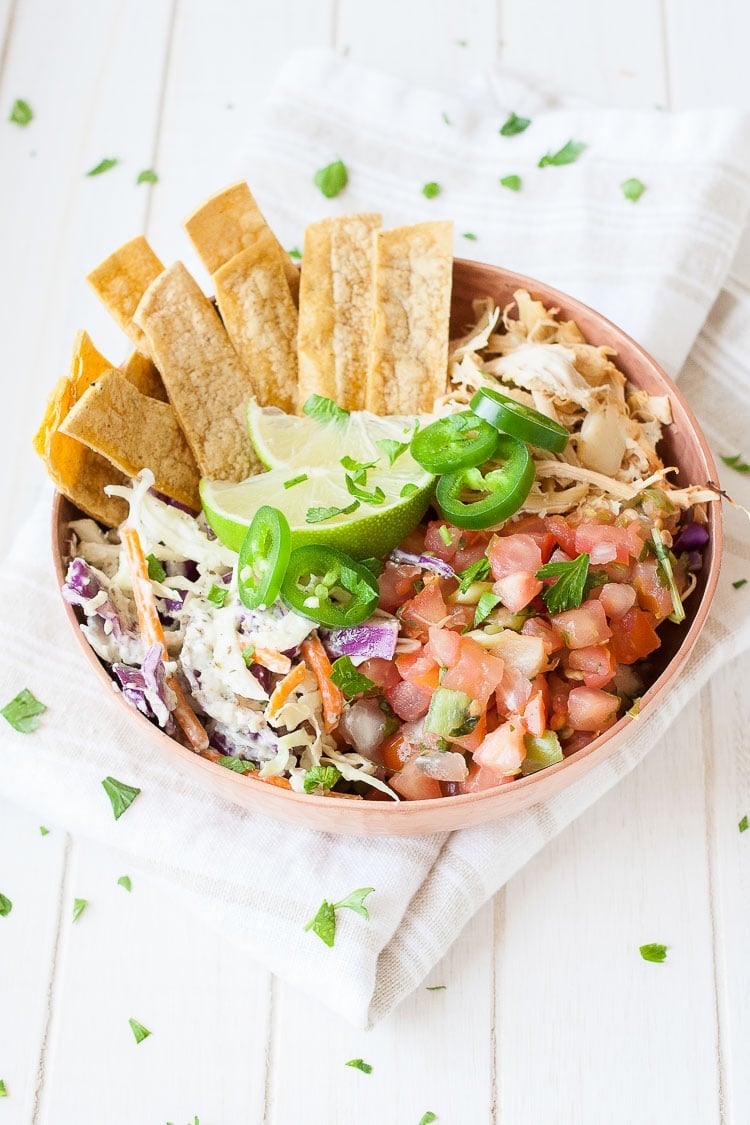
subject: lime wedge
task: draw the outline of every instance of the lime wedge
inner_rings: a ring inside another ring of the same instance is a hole
[[[407,444],[415,428],[415,419],[411,417],[381,417],[366,411],[354,411],[342,422],[320,420],[306,416],[288,415],[274,407],[262,407],[252,400],[247,415],[249,433],[256,452],[263,465],[269,469],[285,466],[316,467],[330,466],[333,457],[337,459],[347,455],[363,462],[379,459],[387,467],[388,459],[376,443],[383,440]],[[402,454],[396,463],[399,468],[406,454]]]
[[[426,511],[432,495],[433,479],[405,452],[390,468],[387,457],[381,455],[377,466],[367,470],[366,481],[355,486],[383,500],[378,504],[353,496],[346,486],[346,471],[339,461],[330,464],[331,448],[329,439],[327,464],[321,467],[308,464],[276,468],[238,483],[215,481],[204,478],[200,485],[201,500],[207,521],[218,537],[229,548],[238,552],[254,513],[261,505],[269,505],[281,511],[290,523],[293,549],[312,542],[334,547],[358,558],[384,555],[400,543],[419,522]],[[357,460],[364,460],[361,446]]]

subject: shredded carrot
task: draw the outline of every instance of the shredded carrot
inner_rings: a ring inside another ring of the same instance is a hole
[[[307,669],[304,663],[300,663],[293,668],[276,687],[271,695],[267,711],[268,717],[273,717],[282,707],[292,692],[301,685],[305,678]]]
[[[284,654],[271,649],[241,643],[241,647],[243,651],[249,648],[253,648],[253,653],[252,658],[253,662],[259,664],[273,672],[286,675],[291,669],[291,659]]]
[[[291,784],[289,780],[280,776],[271,776],[264,778],[258,778],[261,782],[285,789],[291,789]]]
[[[166,662],[168,657],[165,635],[158,614],[151,584],[148,574],[148,567],[136,528],[126,526],[121,529],[121,541],[129,570],[141,633],[148,647],[159,644],[162,650],[162,660]],[[207,733],[191,708],[183,689],[176,676],[172,675],[166,678],[166,685],[176,694],[177,704],[172,713],[194,750],[203,751],[208,747],[209,741]]]
[[[332,667],[324,648],[317,634],[312,634],[301,646],[304,659],[308,663],[316,678],[321,694],[323,706],[325,730],[329,732],[335,728],[341,716],[344,700],[343,694],[336,684],[331,680]]]

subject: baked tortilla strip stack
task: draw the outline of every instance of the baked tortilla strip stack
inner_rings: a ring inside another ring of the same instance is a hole
[[[158,276],[145,293],[134,315],[134,321],[144,333],[151,353],[161,374],[177,418],[202,474],[214,479],[238,481],[260,469],[247,436],[245,417],[247,403],[252,394],[251,380],[232,346],[215,309],[182,263],[177,262]]]
[[[143,395],[120,371],[113,369],[102,374],[91,384],[64,420],[60,428],[62,433],[81,442],[104,457],[128,477],[135,477],[145,466],[153,471],[155,488],[196,511],[200,510],[198,468],[171,405]]]
[[[372,329],[373,285],[373,233],[383,224],[380,214],[355,214],[327,219],[308,225],[305,232],[304,265],[300,281],[298,338],[299,380],[299,408],[314,393],[333,399],[343,409],[360,410],[365,408],[368,359]]]
[[[148,344],[142,330],[133,322],[133,315],[145,291],[165,268],[151,248],[145,237],[138,236],[116,250],[87,276],[88,281],[107,309],[133,342],[139,351],[149,356]]]
[[[120,370],[132,385],[143,394],[150,398],[164,402],[168,402],[168,397],[163,383],[157,369],[151,360],[145,355],[138,351],[134,351],[127,360],[120,366]]]
[[[251,379],[254,396],[262,406],[274,405],[289,413],[295,413],[297,398],[297,311],[286,281],[275,238],[269,229],[258,230],[252,245],[236,254],[213,273],[214,292],[227,335]]]
[[[299,287],[299,271],[271,231],[246,183],[239,182],[211,197],[188,217],[184,224],[187,232],[206,269],[212,275],[243,250],[250,249],[263,232],[268,231],[273,241],[274,251],[283,269],[292,298],[296,305]]]
[[[379,232],[375,236],[374,295],[374,322],[368,366],[366,408],[378,414],[417,414],[431,411],[435,399],[445,392],[449,336],[449,324],[452,281],[452,222],[428,222]]]
[[[56,488],[79,508],[107,527],[117,527],[128,515],[128,505],[122,498],[106,496],[103,490],[107,484],[127,485],[127,479],[106,459],[71,437],[61,432],[60,428],[70,411],[84,394],[88,387],[111,366],[98,352],[85,332],[79,332],[76,337],[69,374],[60,379],[51,393],[43,421],[34,439],[34,447],[44,461],[48,472]]]

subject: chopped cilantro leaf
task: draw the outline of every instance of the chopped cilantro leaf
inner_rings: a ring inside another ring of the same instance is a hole
[[[369,491],[363,488],[357,483],[352,475],[345,473],[345,479],[346,487],[348,492],[359,500],[371,504],[379,505],[385,502],[385,493],[378,485],[373,491]]]
[[[455,41],[457,46],[464,48],[468,47],[468,40],[464,39],[459,39]]]
[[[255,651],[255,646],[251,644],[245,647],[242,651],[242,654],[245,665],[249,667],[254,661]]]
[[[322,522],[340,515],[353,513],[360,505],[359,500],[356,500],[346,508],[332,507],[312,507],[307,509],[306,516],[306,523],[311,524]]]
[[[0,894],[0,917],[5,917],[9,915],[13,907],[12,901],[8,897],[1,893]]]
[[[748,817],[746,813],[739,822],[738,827],[740,833],[747,832],[749,825]]]
[[[16,99],[13,104],[8,120],[12,123],[25,127],[30,123],[34,116],[33,111],[29,103],[23,99]]]
[[[218,760],[218,764],[234,772],[245,774],[256,771],[257,767],[253,762],[243,760],[234,756],[221,755]]]
[[[538,166],[541,168],[548,166],[560,166],[575,163],[588,146],[582,142],[575,141],[571,139],[560,149],[554,153],[547,152],[539,161]]]
[[[39,826],[39,831],[42,836],[46,836],[51,831],[45,826]]]
[[[283,486],[285,490],[293,487],[308,480],[308,474],[304,473],[283,482]]]
[[[430,199],[437,197],[441,192],[441,185],[433,181],[425,184],[422,189],[422,193],[425,198]]]
[[[430,1125],[437,1120],[437,1115],[431,1111],[427,1111],[420,1120],[419,1125]]]
[[[103,158],[98,164],[93,167],[85,174],[87,177],[91,177],[99,175],[115,167],[120,161],[116,158]]]
[[[137,1021],[132,1018],[128,1021],[134,1036],[137,1045],[139,1044],[153,1033]]]
[[[620,186],[624,196],[627,200],[634,202],[638,201],[646,189],[646,185],[636,178],[630,178],[623,181]]]
[[[119,819],[141,792],[140,788],[132,787],[109,776],[102,781],[102,785],[111,802],[115,820]]]
[[[365,1074],[371,1074],[374,1067],[359,1057],[358,1059],[352,1059],[345,1063],[345,1065],[359,1070]]]
[[[732,585],[734,589],[739,589],[746,585],[748,581],[746,578],[742,578],[733,582]]]
[[[409,447],[409,442],[400,442],[393,439],[378,439],[375,443],[387,458],[391,467],[395,462]]]
[[[473,625],[475,628],[484,621],[501,600],[499,596],[488,591],[482,594],[476,607]]]
[[[720,455],[722,462],[736,471],[744,474],[750,472],[750,464],[745,462],[741,454],[736,454],[734,455]]]
[[[508,189],[516,192],[519,191],[522,185],[522,181],[521,177],[515,174],[510,174],[499,179],[500,185]]]
[[[307,399],[302,408],[305,415],[321,422],[344,422],[349,416],[349,411],[339,407],[332,399],[314,394]]]
[[[435,991],[446,990],[447,986],[443,985],[438,985],[436,986],[426,986],[426,991]]]
[[[333,662],[330,678],[348,699],[373,689],[376,685],[368,677],[358,672],[351,659],[348,655],[344,655]]]
[[[583,599],[589,565],[589,555],[583,552],[575,560],[548,563],[536,572],[536,577],[542,579],[556,576],[557,580],[553,585],[545,588],[542,595],[550,613],[556,613],[579,607]]]
[[[666,959],[668,946],[656,943],[649,943],[639,947],[641,955],[644,960],[656,963],[663,963]]]
[[[224,606],[227,598],[228,592],[228,588],[213,583],[207,595],[208,601],[220,608]]]
[[[406,498],[412,495],[418,491],[418,486],[412,483],[408,483],[403,486],[400,492],[400,498]]]
[[[128,875],[124,875],[119,877],[117,881],[118,885],[123,887],[128,893],[132,892],[132,883],[131,879]]]
[[[658,568],[661,572],[670,590],[673,607],[673,611],[669,618],[672,622],[679,623],[684,621],[686,615],[679,591],[675,580],[669,551],[664,544],[661,533],[655,526],[652,530],[652,541],[658,564]]]
[[[289,257],[296,261],[302,261],[302,254],[298,247],[294,247],[290,249],[289,248],[288,253]]]
[[[507,137],[517,135],[525,131],[531,123],[531,119],[523,118],[512,111],[506,120],[499,130],[500,135]]]
[[[483,581],[490,575],[490,565],[488,557],[481,557],[474,563],[467,567],[457,575],[459,582],[459,588],[461,593],[466,593],[470,586],[476,581]]]
[[[0,1097],[7,1097],[8,1095],[6,1085],[4,1080],[0,1079]]]
[[[363,904],[365,898],[375,891],[373,887],[367,887],[358,889],[352,892],[342,900],[334,904],[334,909],[349,909],[369,920],[369,914],[367,909]]]
[[[326,198],[335,198],[345,188],[348,182],[348,172],[342,160],[337,160],[318,170],[313,177],[313,182]]]
[[[462,236],[465,240],[473,241],[477,241],[478,239],[476,234],[471,232],[464,232]]]
[[[452,124],[451,120],[447,113],[444,110],[441,115],[444,124],[448,125]]]
[[[75,923],[82,915],[88,905],[88,900],[79,898],[75,898],[74,903],[72,921]]]
[[[446,546],[451,546],[452,542],[451,532],[448,529],[447,525],[441,524],[438,529],[439,534],[441,539]]]
[[[148,576],[150,580],[162,583],[167,577],[165,569],[153,553],[146,556],[146,561],[148,565]]]
[[[339,770],[330,764],[325,766],[317,766],[308,771],[304,780],[304,791],[309,794],[319,789],[330,791],[342,776]]]
[[[147,169],[140,172],[137,177],[136,184],[147,183],[154,184],[158,182],[158,175],[151,169]]]
[[[364,905],[364,899],[375,890],[371,887],[356,889],[343,900],[332,904],[324,900],[314,918],[309,921],[305,927],[305,931],[313,930],[330,948],[334,945],[336,924],[335,911],[339,909],[351,909],[369,921],[369,914],[367,909]]]
[[[36,730],[39,725],[38,716],[48,708],[36,698],[28,689],[25,688],[1,709],[0,713],[16,731],[23,733],[30,733]]]
[[[374,467],[377,463],[375,460],[367,463],[361,462],[347,455],[340,459],[340,463],[343,468],[353,473],[354,480],[358,483],[362,483],[366,480],[367,470]]]

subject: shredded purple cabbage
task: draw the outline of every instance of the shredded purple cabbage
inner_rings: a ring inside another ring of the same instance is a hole
[[[100,582],[87,563],[77,556],[69,564],[65,582],[61,588],[62,596],[69,604],[83,608],[85,613],[89,602],[99,594],[102,588]],[[93,610],[93,616],[98,616],[111,623],[111,631],[116,639],[120,639],[123,633],[120,620],[117,612],[109,599]]]
[[[195,518],[198,514],[197,511],[154,488],[150,488],[149,492],[159,500],[168,505],[176,508]]]
[[[371,658],[393,659],[399,630],[398,621],[394,618],[375,618],[360,625],[334,630],[319,629],[319,633],[329,657],[336,658],[349,655],[355,667]]]
[[[261,762],[272,758],[278,750],[278,738],[274,731],[265,726],[259,732],[239,732],[216,720],[210,720],[207,725],[211,746],[223,755]]]
[[[709,534],[707,528],[703,525],[696,522],[690,522],[680,529],[678,535],[673,544],[673,550],[677,553],[684,551],[690,552],[703,549],[709,541]]]
[[[688,570],[693,573],[701,570],[703,566],[703,557],[701,552],[697,550],[688,551]]]
[[[163,564],[167,576],[171,577],[178,576],[183,577],[193,582],[198,580],[199,574],[197,564],[191,560],[186,560],[179,562],[166,560]]]
[[[432,555],[418,555],[396,548],[390,553],[390,558],[394,563],[418,566],[441,577],[448,578],[455,578],[455,570],[446,562]]]
[[[270,696],[273,689],[273,680],[271,671],[260,664],[253,663],[248,666],[250,672],[259,683],[265,692]]]
[[[160,644],[154,644],[147,650],[141,669],[118,663],[112,663],[112,669],[120,684],[123,694],[130,704],[134,706],[147,717],[156,719],[160,727],[167,729],[171,723],[171,717],[165,668],[162,656],[162,648]]]

